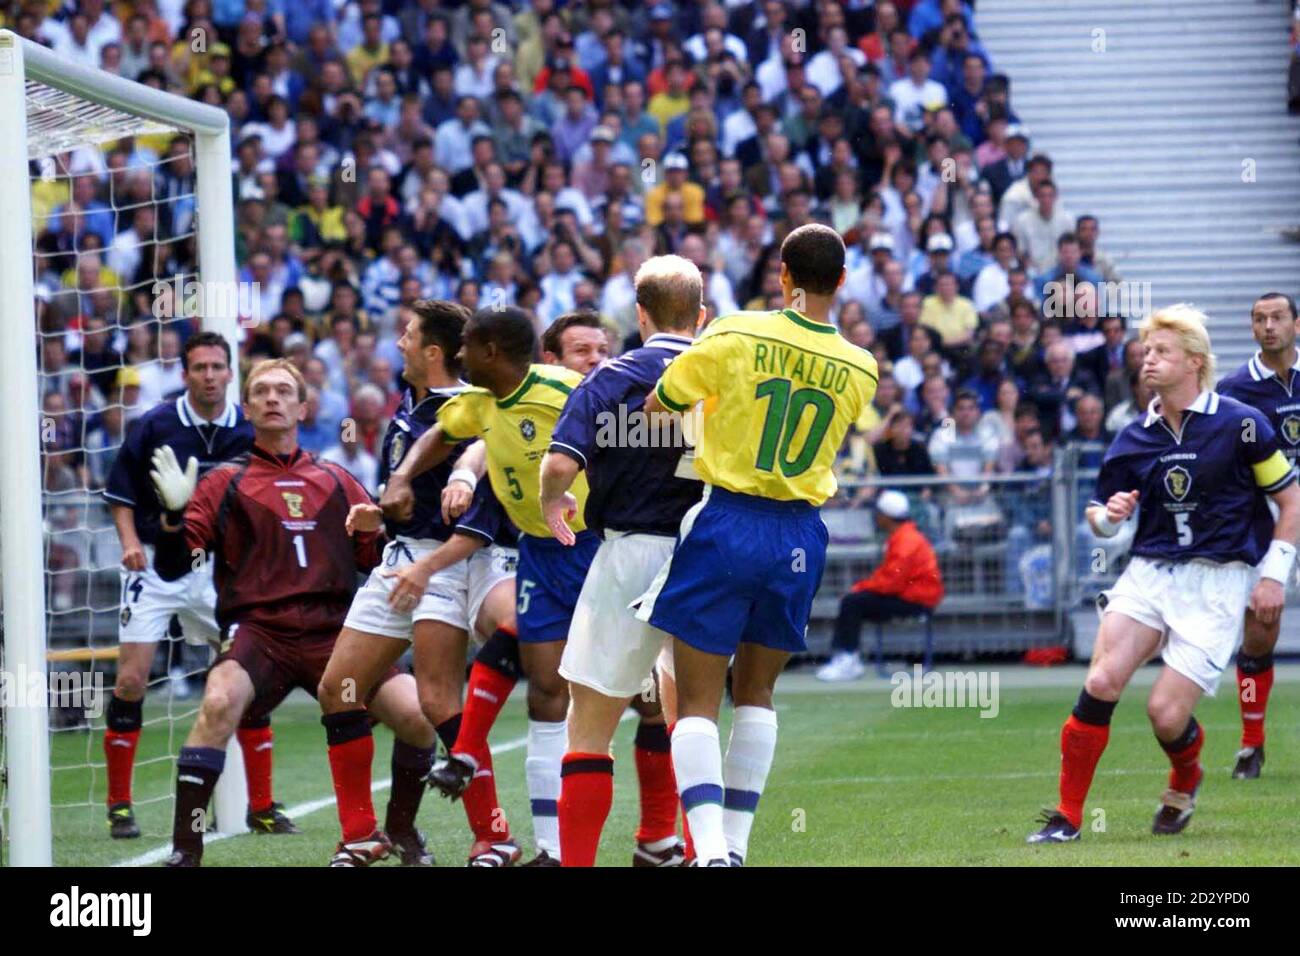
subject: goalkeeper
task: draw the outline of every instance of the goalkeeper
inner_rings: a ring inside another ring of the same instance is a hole
[[[223,768],[226,745],[244,715],[266,717],[296,686],[315,694],[353,596],[358,571],[368,571],[378,563],[384,540],[382,532],[349,533],[351,508],[372,502],[363,487],[342,467],[318,460],[298,447],[297,428],[306,411],[306,385],[300,372],[286,360],[268,360],[255,365],[244,385],[244,409],[255,430],[252,452],[210,471],[196,487],[197,462],[191,459],[183,472],[169,446],[155,451],[151,476],[164,508],[154,564],[163,580],[178,579],[211,554],[217,596],[216,619],[222,633],[222,650],[209,674],[199,715],[178,757],[171,866],[199,866],[202,855],[207,803]],[[391,668],[375,684],[367,704],[372,714],[393,729],[398,738],[419,749],[434,746],[434,731],[421,714],[412,678]],[[386,841],[376,832],[376,847],[382,855]]]

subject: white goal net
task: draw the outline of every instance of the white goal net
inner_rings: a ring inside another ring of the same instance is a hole
[[[57,864],[62,846],[104,843],[104,864],[144,848],[111,846],[105,820],[104,712],[115,681],[119,619],[131,579],[121,576],[121,548],[103,492],[114,459],[134,419],[182,387],[180,352],[184,339],[203,327],[234,337],[235,315],[187,315],[182,293],[197,280],[232,285],[235,280],[228,133],[221,111],[56,59],[50,52],[0,30],[0,286],[6,290],[0,318],[0,380],[8,403],[0,422],[0,503],[4,614],[0,813],[6,864]],[[161,642],[148,683],[131,795],[142,827],[165,834],[170,815],[174,760],[197,703],[191,678],[208,663],[208,652],[172,639]]]

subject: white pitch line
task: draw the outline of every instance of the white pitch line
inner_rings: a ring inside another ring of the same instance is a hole
[[[167,843],[140,855],[113,865],[121,867],[133,867],[153,865],[166,859],[171,853],[171,844]],[[291,818],[299,818],[336,804],[336,797],[330,796],[308,801],[286,808],[285,813]],[[494,756],[519,749],[527,744],[527,736],[510,740],[489,749]],[[204,836],[204,846],[229,838],[237,834],[219,833],[211,833]],[[372,793],[388,789],[391,784],[391,778],[372,782],[371,789]]]

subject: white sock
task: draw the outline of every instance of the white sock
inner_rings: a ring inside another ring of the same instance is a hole
[[[724,760],[723,775],[725,784],[723,824],[728,851],[745,859],[756,807],[772,764],[777,738],[777,721],[775,711],[757,706],[740,706],[735,709],[729,744]]]
[[[546,722],[530,720],[527,744],[525,770],[534,828],[535,843],[539,851],[545,850],[554,859],[560,859],[558,816],[558,801],[561,790],[561,763],[567,748],[567,722]]]
[[[698,861],[702,866],[715,859],[728,860],[727,844],[723,828],[723,775],[718,728],[714,722],[702,717],[687,717],[677,720],[672,736],[672,758],[680,797],[687,817]]]

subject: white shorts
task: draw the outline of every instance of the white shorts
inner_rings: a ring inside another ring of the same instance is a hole
[[[607,531],[592,561],[575,608],[559,670],[561,677],[613,698],[628,698],[646,691],[657,659],[670,639],[663,631],[637,619],[630,605],[642,597],[674,550],[675,538],[650,534],[629,534]]]
[[[477,643],[481,643],[481,637],[475,630],[482,607],[489,593],[503,580],[514,580],[518,559],[518,550],[493,544],[473,553],[467,561],[467,620],[469,624],[469,634]]]
[[[214,615],[216,599],[211,562],[206,562],[198,569],[175,581],[163,581],[154,568],[154,547],[147,545],[145,549],[147,568],[140,572],[121,570],[121,608],[119,620],[119,643],[152,643],[168,639],[170,618],[175,614],[179,619],[185,641],[197,645],[216,643],[219,634]]]
[[[411,641],[415,622],[425,620],[439,621],[468,632],[466,561],[458,562],[431,576],[418,605],[412,611],[398,611],[389,606],[388,599],[396,578],[383,576],[385,572],[401,569],[442,545],[441,541],[398,538],[386,546],[381,563],[373,569],[364,585],[356,592],[344,624],[348,628],[365,633]]]
[[[1099,614],[1119,613],[1162,632],[1161,655],[1165,664],[1201,687],[1209,696],[1214,694],[1222,674],[1241,641],[1245,611],[1259,572],[1244,562],[1221,564],[1206,561],[1172,562],[1134,557],[1115,585],[1098,597]]]

